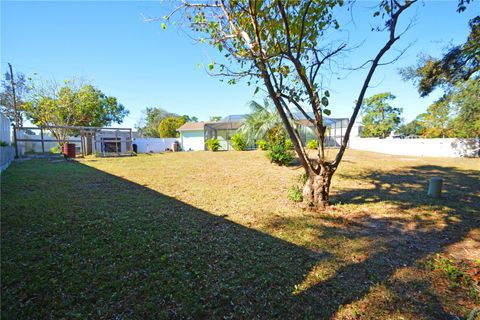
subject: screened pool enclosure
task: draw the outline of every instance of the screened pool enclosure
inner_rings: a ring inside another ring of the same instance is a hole
[[[245,120],[246,115],[231,115],[218,122],[205,123],[203,128],[204,142],[210,139],[214,138],[219,140],[221,150],[232,150],[231,142],[231,138],[237,131]],[[327,132],[325,140],[325,147],[335,148],[340,146],[349,122],[349,118],[332,118],[324,117],[324,124],[327,128]],[[314,125],[306,119],[299,116],[297,122],[297,127],[302,139],[302,143],[305,145],[311,140],[316,140]],[[248,149],[253,149],[257,147],[253,145]]]

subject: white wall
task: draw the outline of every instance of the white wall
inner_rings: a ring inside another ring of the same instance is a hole
[[[196,151],[201,151],[205,150],[204,131],[202,130],[193,130],[191,131],[183,131],[179,134],[181,135],[180,140],[182,150],[187,151],[191,150]]]
[[[439,138],[435,139],[391,139],[367,138],[351,137],[349,144],[350,149],[363,150],[395,155],[415,156],[438,157],[446,157],[479,156],[480,144],[480,139]]]
[[[14,157],[14,147],[8,146],[0,147],[0,171],[2,171],[8,167]],[[11,141],[10,133],[11,133],[10,121],[7,117],[0,113],[0,140],[10,145]]]
[[[7,117],[2,114],[0,114],[0,141],[3,141],[10,144],[11,142],[11,134],[10,136],[11,130],[10,121]]]
[[[137,153],[146,153],[153,152],[155,153],[160,152],[164,152],[166,148],[172,149],[172,144],[180,139],[176,138],[135,138],[133,143],[137,145]]]

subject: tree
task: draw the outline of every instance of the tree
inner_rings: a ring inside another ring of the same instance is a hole
[[[480,69],[480,15],[469,21],[470,32],[466,42],[461,45],[450,47],[446,52],[443,57],[439,59],[428,56],[424,56],[420,58],[418,64],[401,70],[400,72],[404,80],[413,80],[417,86],[420,96],[424,97],[430,94],[434,90],[439,87],[443,88],[447,92],[451,90],[456,84],[466,81],[476,74]]]
[[[145,137],[153,137],[157,138],[160,137],[158,129],[160,122],[164,119],[168,117],[177,117],[178,115],[169,112],[162,108],[156,107],[151,108],[147,107],[144,111],[144,116],[137,125],[136,127],[140,136]]]
[[[247,116],[239,130],[246,138],[247,144],[252,145],[256,141],[260,139],[267,139],[273,134],[272,130],[281,131],[285,136],[285,131],[283,128],[283,122],[275,108],[268,103],[266,99],[263,106],[255,101],[251,101],[249,105],[252,112]]]
[[[184,115],[182,117],[184,118],[186,122],[198,122],[198,118],[196,116],[192,116]]]
[[[443,138],[451,136],[451,130],[450,126],[451,116],[450,95],[446,95],[441,98],[428,107],[427,112],[422,115],[424,131],[422,136],[429,138]]]
[[[450,47],[442,58],[422,57],[416,66],[406,68],[400,71],[405,80],[413,80],[416,85],[421,96],[427,96],[437,88],[443,89],[444,94],[428,108],[424,118],[425,131],[423,135],[427,137],[478,137],[478,116],[479,104],[478,83],[480,79],[480,15],[469,21],[470,32],[466,42],[460,45]],[[462,12],[470,0],[461,0],[457,11]]]
[[[183,125],[186,121],[187,120],[183,117],[177,117],[169,116],[171,117],[164,118],[160,123],[158,127],[158,131],[160,139],[161,138],[174,138],[179,136],[177,129]]]
[[[457,86],[458,90],[455,91],[452,96],[453,110],[455,117],[452,121],[451,125],[452,125],[456,137],[465,138],[473,138],[480,137],[480,80],[471,79]]]
[[[13,103],[13,96],[12,83],[10,79],[10,73],[5,73],[5,79],[3,79],[1,84],[2,90],[0,93],[0,112],[10,119],[13,122],[15,118]],[[21,126],[23,122],[23,118],[25,99],[28,92],[27,79],[23,73],[14,73],[15,95],[16,101],[17,117]]]
[[[220,116],[211,116],[209,119],[210,122],[218,122],[223,118]]]
[[[183,1],[165,18],[170,21],[175,17],[179,18],[172,22],[189,26],[192,31],[200,35],[200,42],[208,41],[226,55],[227,63],[209,63],[209,72],[226,77],[229,83],[234,84],[240,79],[245,77],[262,87],[268,94],[281,118],[307,176],[307,180],[303,192],[304,199],[314,207],[322,208],[328,205],[331,179],[343,157],[352,127],[363,103],[364,96],[374,73],[383,57],[400,37],[397,33],[397,23],[402,13],[417,0],[380,0],[377,11],[372,15],[383,21],[384,26],[376,29],[388,33],[385,42],[371,60],[366,63],[368,70],[339,150],[333,161],[327,160],[324,145],[326,129],[323,123],[323,114],[329,115],[331,111],[328,107],[329,90],[321,90],[321,82],[318,77],[333,58],[348,46],[344,41],[331,42],[332,36],[339,27],[339,23],[335,17],[344,4],[343,0],[307,1],[286,1],[221,0],[190,3]],[[318,154],[314,160],[310,159],[297,129],[292,105],[315,125],[315,131],[319,145]]]
[[[400,115],[402,111],[402,108],[396,108],[391,106],[388,102],[390,100],[394,100],[396,97],[389,92],[377,94],[365,100],[363,108],[364,115],[362,120],[363,128],[361,133],[362,137],[380,137],[384,138],[386,137],[397,128],[401,121]]]
[[[69,135],[73,132],[71,129],[61,128],[57,126],[91,126],[100,127],[122,122],[124,117],[129,113],[122,104],[118,103],[115,97],[107,96],[98,89],[89,84],[80,85],[75,81],[65,81],[62,87],[54,82],[45,82],[31,86],[31,93],[25,104],[25,111],[28,118],[36,125],[47,127],[54,137],[58,140],[60,145],[63,145]]]
[[[408,123],[400,126],[397,131],[400,134],[406,136],[421,136],[423,135],[425,130],[423,118],[424,114],[417,116],[416,119],[415,119]]]

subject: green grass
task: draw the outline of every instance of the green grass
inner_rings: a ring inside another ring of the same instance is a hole
[[[478,296],[462,287],[450,287],[448,276],[424,266],[439,253],[454,259],[479,260],[479,252],[471,249],[480,239],[479,217],[480,205],[478,159],[444,159],[396,157],[350,150],[333,181],[332,208],[322,213],[307,211],[287,199],[289,185],[297,181],[301,168],[272,166],[262,152],[196,152],[149,155],[127,158],[92,159],[76,162],[53,162],[38,160],[16,162],[1,176],[1,287],[2,319],[62,318],[145,319],[205,318],[340,319],[449,319],[455,316],[463,317],[479,302]],[[445,177],[445,191],[443,199],[436,200],[425,197],[427,181],[432,174]]]

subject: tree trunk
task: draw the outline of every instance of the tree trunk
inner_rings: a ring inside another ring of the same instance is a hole
[[[310,171],[307,175],[307,180],[304,187],[303,192],[303,197],[304,201],[313,207],[320,210],[325,209],[329,204],[329,194],[331,179],[333,175],[334,171],[328,166],[322,166],[321,170],[319,174]]]

